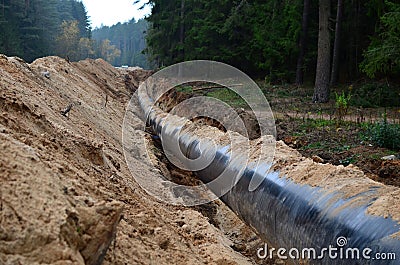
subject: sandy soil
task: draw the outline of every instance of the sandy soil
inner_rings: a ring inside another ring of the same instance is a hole
[[[124,159],[121,144],[121,129],[124,112],[131,93],[138,84],[138,79],[148,76],[148,72],[129,73],[114,68],[101,60],[88,60],[71,64],[58,57],[41,58],[29,65],[17,58],[0,56],[0,260],[0,264],[101,264],[164,264],[251,264],[255,262],[234,249],[235,243],[224,232],[210,223],[209,219],[196,209],[170,206],[157,201],[142,191],[129,172]],[[137,158],[141,174],[149,174],[155,170]],[[72,108],[66,117],[60,114],[71,104]],[[242,223],[237,219],[238,227],[243,227]],[[49,72],[49,78],[44,75],[45,70]]]
[[[0,56],[0,264],[222,264],[285,264],[279,260],[256,260],[256,249],[263,246],[261,240],[226,207],[219,200],[204,206],[187,208],[167,205],[146,194],[136,182],[128,168],[123,154],[122,139],[122,125],[126,107],[131,95],[141,80],[151,74],[137,69],[132,72],[115,68],[101,60],[87,60],[76,63],[70,63],[58,57],[46,57],[27,64],[20,59]],[[398,210],[400,202],[398,189],[366,180],[361,171],[353,167],[338,167],[316,164],[280,142],[276,154],[276,168],[298,182],[338,190],[346,195],[351,196],[372,185],[381,187],[381,197],[367,210],[372,214],[391,217],[400,221]],[[160,173],[185,180],[188,175],[169,166],[154,147],[154,157],[160,161],[158,169],[144,159],[146,150],[135,144],[131,147],[129,160],[134,166],[133,174],[149,177]],[[129,129],[137,136],[136,143],[145,139],[141,120],[132,113],[133,117]]]
[[[321,187],[326,193],[339,194],[343,199],[357,197],[357,199],[352,201],[351,206],[363,205],[367,201],[372,201],[368,207],[365,213],[386,218],[390,217],[400,224],[400,203],[399,188],[381,183],[370,178],[358,167],[350,164],[346,167],[342,165],[336,166],[319,162],[315,159],[303,157],[299,152],[288,146],[282,141],[278,141],[276,145],[273,170],[279,172],[281,177],[285,177],[290,179],[299,184],[304,184],[316,187]],[[203,118],[194,122],[189,122],[184,131],[190,131],[190,133],[204,139],[213,139],[219,144],[226,145],[229,141],[225,131],[216,129],[222,126],[210,127],[215,126],[212,119]],[[256,139],[249,142],[250,146],[245,148],[250,154],[250,160],[259,157],[259,150],[257,147],[260,142]],[[161,102],[160,107],[167,111],[171,109],[171,105],[179,103],[185,97],[178,94],[173,101],[171,98]],[[257,127],[252,124],[247,125],[247,131],[257,131]],[[240,146],[236,148],[240,153],[244,153]],[[190,109],[185,112],[190,113]],[[172,117],[170,121],[175,121]],[[377,192],[368,192],[375,190]]]

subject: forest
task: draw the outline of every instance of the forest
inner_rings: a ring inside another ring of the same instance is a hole
[[[289,0],[149,0],[146,4],[152,6],[152,12],[147,19],[149,23],[146,52],[151,62],[160,69],[179,62],[198,59],[219,61],[235,66],[256,80],[274,110],[278,134],[277,138],[300,151],[309,158],[315,155],[330,163],[344,165],[355,164],[369,172],[386,177],[379,165],[381,157],[400,150],[400,2],[396,0],[305,0],[301,1]],[[219,89],[212,91],[205,91],[200,94],[221,99],[231,106],[247,109],[246,102],[228,89]],[[202,89],[188,85],[180,89],[191,96]],[[398,182],[397,173],[393,173],[395,180],[386,180]]]
[[[353,81],[365,76],[373,78],[393,77],[400,72],[400,3],[392,1],[376,0],[363,1],[359,0],[350,1],[310,0],[299,1],[289,0],[285,1],[273,0],[268,1],[252,0],[217,1],[213,0],[202,1],[184,0],[153,0],[148,3],[153,6],[152,13],[148,19],[152,25],[148,35],[148,53],[158,66],[169,65],[180,61],[196,59],[209,59],[229,63],[254,76],[262,77],[273,82],[287,82],[301,84],[306,80],[314,81],[324,89],[339,82]],[[320,94],[314,101],[326,102],[329,96]]]
[[[133,18],[131,21],[124,23],[119,23],[110,27],[106,26],[93,30],[92,35],[93,39],[97,41],[98,44],[108,40],[110,44],[115,46],[120,53],[116,56],[111,56],[114,58],[107,58],[107,56],[101,56],[113,65],[120,66],[122,65],[137,66],[147,69],[149,65],[147,57],[143,52],[146,47],[146,42],[145,38],[148,27],[148,23],[144,18],[136,22]]]
[[[10,56],[18,56],[29,62],[33,61],[34,59],[48,55],[59,55],[63,57],[67,56],[72,60],[77,60],[94,54],[91,47],[91,29],[85,8],[81,2],[70,0],[61,1],[57,0],[5,0],[0,3],[0,52]]]
[[[366,78],[399,84],[398,76],[400,72],[400,2],[393,0],[358,0],[348,1],[338,0],[270,1],[252,0],[149,0],[143,5],[150,5],[153,12],[145,19],[121,23],[92,30],[89,18],[82,2],[75,0],[1,0],[0,5],[0,52],[12,56],[16,55],[29,62],[39,57],[50,55],[58,55],[72,61],[88,58],[103,58],[115,66],[125,65],[158,68],[186,60],[203,59],[215,60],[230,64],[242,70],[253,77],[274,84],[315,84],[314,102],[327,102],[331,96],[330,88],[337,85],[353,83]]]
[[[144,35],[147,28],[147,22],[143,20],[137,22],[133,20],[123,24],[92,30],[87,12],[83,3],[75,0],[1,0],[0,5],[0,52],[9,56],[18,56],[29,62],[41,57],[52,55],[57,55],[72,61],[76,61],[87,58],[102,58],[115,65],[125,64],[144,67],[148,67],[146,56],[141,53],[145,47]]]

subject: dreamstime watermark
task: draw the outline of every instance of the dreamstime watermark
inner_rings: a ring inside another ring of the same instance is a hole
[[[283,248],[270,248],[267,243],[262,247],[257,250],[257,257],[260,259],[269,259],[278,258],[284,260],[290,259],[295,260],[320,260],[327,259],[334,260],[338,259],[345,260],[396,260],[396,253],[392,252],[383,253],[381,252],[374,253],[372,248],[363,248],[363,249],[347,247],[348,242],[347,238],[342,236],[337,238],[336,242],[336,246],[330,244],[328,247],[324,247],[318,250],[315,248],[301,248],[303,249],[293,248],[289,249]]]
[[[122,134],[125,159],[132,174],[136,181],[146,192],[160,200],[171,204],[190,206],[204,204],[219,198],[231,190],[239,181],[248,165],[253,168],[258,167],[262,156],[262,162],[266,165],[272,163],[275,151],[275,140],[276,134],[275,121],[269,104],[262,91],[252,79],[238,69],[223,63],[211,61],[189,61],[165,68],[150,77],[142,83],[128,105],[124,119]],[[161,111],[158,104],[160,99],[166,95],[174,88],[193,82],[209,83],[227,88],[237,94],[249,107],[254,114],[260,129],[261,140],[258,146],[258,155],[250,154],[250,144],[246,126],[237,109],[218,99],[205,96],[198,96],[187,99],[177,105],[167,114]],[[205,184],[194,186],[179,185],[165,178],[158,173],[145,139],[142,133],[149,123],[154,131],[161,139],[163,150],[170,163],[181,169],[190,171],[213,170],[211,166],[222,152],[227,161],[224,170],[216,174],[214,169],[212,180]],[[227,131],[229,143],[215,140],[212,134],[199,137],[192,133],[185,131],[185,126],[197,117],[208,118],[218,121]],[[249,191],[255,190],[262,182],[264,178],[252,176],[248,187]],[[144,174],[138,167],[138,159],[155,168],[150,173]],[[196,155],[188,155],[187,151],[195,149]],[[137,115],[144,111],[143,119],[139,121]],[[262,170],[268,171],[267,166]],[[147,153],[142,152],[147,149]]]

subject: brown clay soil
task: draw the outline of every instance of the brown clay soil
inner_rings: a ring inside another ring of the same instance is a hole
[[[285,264],[279,260],[256,260],[256,249],[264,244],[254,232],[237,218],[228,208],[218,201],[202,206],[188,208],[169,205],[158,201],[144,192],[131,175],[124,158],[121,137],[122,123],[126,107],[132,93],[150,73],[142,70],[128,71],[115,68],[101,60],[87,60],[76,63],[70,63],[58,57],[45,57],[28,64],[18,58],[0,55],[0,264],[111,264]],[[143,150],[134,150],[133,160],[137,168],[136,174],[154,174],[160,171],[142,160]],[[186,175],[165,163],[165,173],[185,179]],[[162,161],[162,157],[155,148],[154,153]],[[141,130],[138,121],[137,128]]]

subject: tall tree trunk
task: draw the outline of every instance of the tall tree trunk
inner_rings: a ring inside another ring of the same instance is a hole
[[[25,11],[25,16],[29,15],[28,14],[28,12],[30,5],[30,0],[25,0],[25,8],[24,13]]]
[[[180,51],[179,51],[181,58],[182,63],[185,59],[184,45],[185,33],[185,26],[184,22],[185,10],[185,0],[181,0],[181,5],[180,24]],[[183,73],[182,72],[182,67],[183,66],[179,65],[178,72],[178,77],[182,77]]]
[[[181,50],[182,55],[184,55],[184,50],[183,50],[185,35],[185,26],[184,22],[185,10],[185,0],[181,0],[181,6],[180,23],[180,44],[182,45]],[[181,59],[184,60],[184,58]]]
[[[316,77],[314,91],[313,102],[324,103],[329,102],[330,87],[329,89],[330,73],[330,33],[329,28],[330,6],[330,0],[319,0],[319,23],[318,46],[318,55],[317,62]]]
[[[343,16],[343,0],[338,0],[337,9],[336,21],[335,32],[335,36],[333,52],[332,67],[331,78],[330,82],[331,86],[333,86],[337,84],[338,79],[339,59],[340,47],[341,27]]]
[[[302,29],[300,37],[299,46],[299,53],[297,62],[296,73],[296,84],[298,85],[302,85],[304,81],[304,59],[306,52],[307,48],[308,26],[310,7],[310,0],[304,0],[303,12],[302,23]]]

